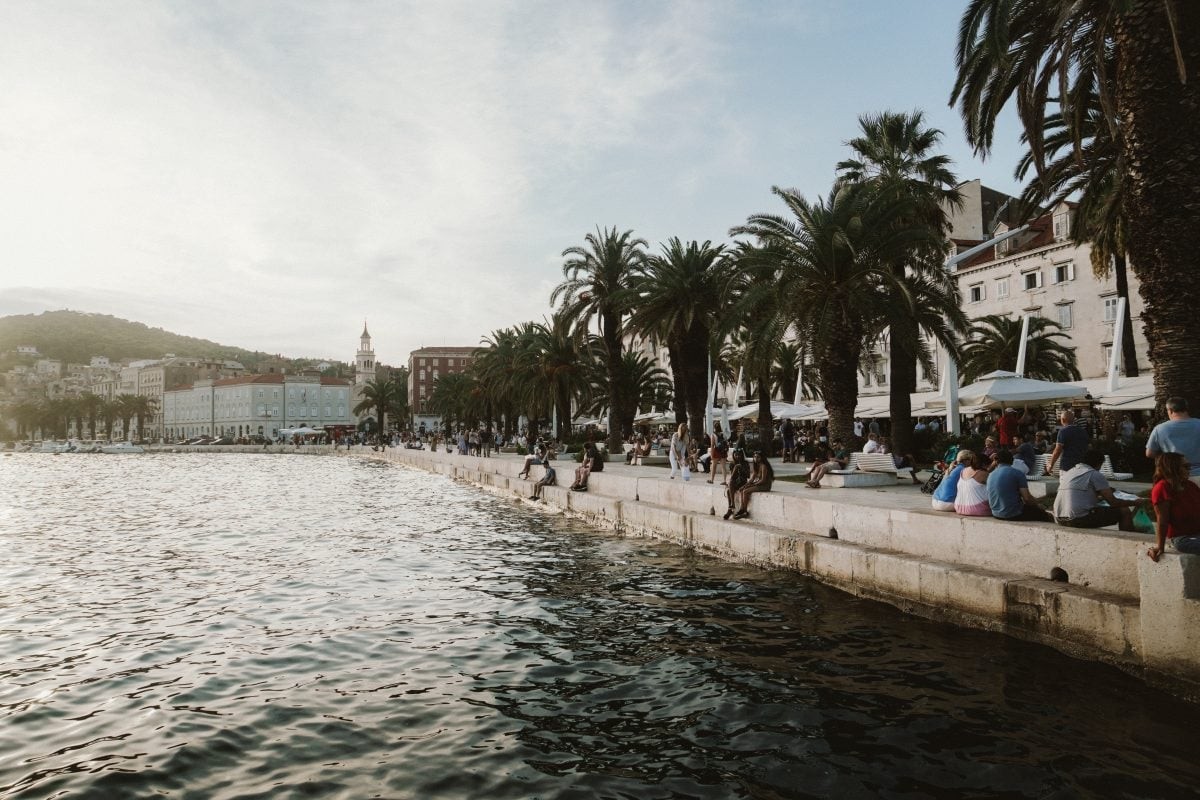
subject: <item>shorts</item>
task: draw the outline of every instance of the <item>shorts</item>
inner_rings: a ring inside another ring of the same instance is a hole
[[[1099,528],[1119,524],[1121,517],[1120,510],[1109,506],[1097,506],[1082,516],[1070,519],[1056,518],[1056,522],[1060,525],[1077,528]]]

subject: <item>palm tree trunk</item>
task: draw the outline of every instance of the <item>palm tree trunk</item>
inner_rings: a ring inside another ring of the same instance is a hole
[[[621,427],[621,419],[625,396],[628,394],[628,388],[621,385],[620,372],[620,361],[622,353],[619,326],[619,316],[612,312],[601,313],[601,332],[607,358],[606,365],[609,395],[607,451],[611,454],[623,452],[623,439]]]
[[[686,392],[686,408],[690,434],[698,442],[704,431],[706,405],[709,401],[708,394],[708,353],[709,331],[701,326],[694,324],[687,334],[682,352]]]
[[[691,406],[691,396],[686,365],[686,359],[682,348],[678,342],[669,342],[667,348],[673,387],[673,406],[676,426],[688,423]]]
[[[917,362],[914,348],[916,332],[900,326],[892,326],[890,336],[889,379],[889,410],[891,430],[892,450],[897,453],[908,453],[912,451],[913,429],[911,394],[916,387]]]
[[[820,356],[818,368],[824,390],[826,408],[829,414],[829,433],[831,441],[848,444],[853,436],[853,416],[858,397],[857,369],[861,352],[850,344],[862,341],[861,331],[847,330],[840,340],[844,346],[833,346]]]
[[[1138,277],[1145,308],[1142,318],[1153,366],[1156,401],[1161,406],[1169,396],[1183,396],[1192,407],[1200,408],[1200,370],[1195,369],[1195,343],[1200,340],[1200,283],[1193,279],[1196,252],[1200,252],[1200,225],[1195,224],[1200,208],[1200,138],[1193,133],[1200,129],[1200,82],[1194,79],[1200,60],[1200,2],[1173,2],[1180,56],[1194,80],[1182,83],[1176,62],[1175,45],[1163,0],[1134,0],[1118,18],[1116,41],[1119,57],[1116,80],[1117,108],[1121,117],[1124,153],[1128,172],[1128,189],[1123,202],[1128,256]]]
[[[774,432],[773,418],[771,414],[770,365],[767,364],[757,382],[758,416],[758,431],[761,451],[768,457],[773,456]]]
[[[1124,364],[1124,370],[1127,377],[1139,377],[1139,368],[1136,343],[1134,339],[1134,333],[1131,308],[1129,302],[1129,291],[1127,269],[1127,260],[1123,254],[1114,257],[1114,272],[1118,296],[1126,299],[1126,312],[1123,322],[1122,357]]]

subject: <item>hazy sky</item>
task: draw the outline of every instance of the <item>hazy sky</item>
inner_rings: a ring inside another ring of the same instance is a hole
[[[769,191],[772,184],[825,194],[861,112],[922,108],[944,137],[958,174],[1010,192],[1018,148],[1014,125],[998,133],[996,154],[986,163],[972,158],[949,100],[956,26],[965,0],[735,2],[263,2],[83,3],[4,0],[0,16],[0,315],[62,308],[107,313],[228,344],[298,355],[351,359],[366,317],[381,361],[399,365],[419,345],[476,345],[490,330],[549,314],[548,294],[561,278],[562,251],[599,225],[632,229],[655,248],[668,237],[720,241],[751,213],[780,210]]]

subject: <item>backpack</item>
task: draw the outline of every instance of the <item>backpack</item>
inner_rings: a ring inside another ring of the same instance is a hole
[[[727,457],[729,448],[728,442],[722,437],[718,439],[714,449],[717,455],[723,458]]]

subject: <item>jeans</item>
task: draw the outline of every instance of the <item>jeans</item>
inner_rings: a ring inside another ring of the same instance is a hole
[[[1184,554],[1200,554],[1200,536],[1195,535],[1191,536],[1179,536],[1169,539],[1168,543],[1176,552]]]

